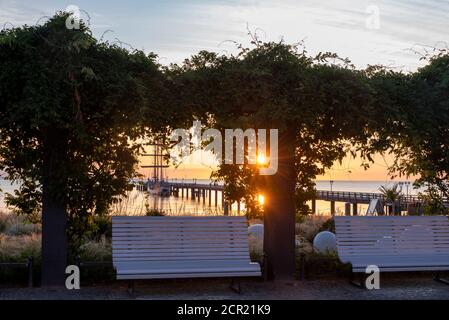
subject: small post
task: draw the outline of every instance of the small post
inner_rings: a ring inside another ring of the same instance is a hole
[[[33,287],[33,257],[29,256],[31,257],[28,257],[27,265],[28,271],[28,287],[31,288]]]
[[[350,216],[351,206],[352,205],[348,202],[346,202],[345,205],[345,216]]]
[[[316,214],[316,199],[312,199],[311,202],[312,200],[312,214]]]
[[[219,206],[218,205],[218,191],[216,188],[215,193],[215,207]]]
[[[331,201],[331,215],[334,216],[335,216],[335,201]]]
[[[358,212],[357,203],[353,203],[353,216],[357,216],[358,214]]]
[[[223,205],[224,211],[224,215],[226,216],[230,215],[229,214],[228,202],[224,202],[224,207]]]

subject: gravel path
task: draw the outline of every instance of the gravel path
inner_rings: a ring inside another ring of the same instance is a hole
[[[389,275],[381,280],[381,290],[364,290],[350,285],[346,279],[325,278],[312,280],[285,282],[264,282],[252,279],[242,281],[243,292],[240,296],[229,289],[229,281],[213,279],[179,280],[161,280],[136,282],[135,299],[165,299],[172,300],[195,299],[292,299],[311,299],[315,300],[330,299],[348,299],[352,300],[381,299],[391,300],[396,299],[449,299],[449,286],[432,280],[431,275],[413,277],[404,275],[395,277]],[[83,287],[79,290],[52,289],[28,288],[0,288],[0,299],[85,299],[89,300],[100,299],[132,299],[127,293],[127,282],[114,282],[103,285]]]

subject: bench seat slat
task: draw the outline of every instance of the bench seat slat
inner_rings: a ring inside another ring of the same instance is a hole
[[[212,278],[232,277],[230,278],[237,277],[260,277],[262,272],[258,271],[256,272],[216,272],[212,273],[208,272],[198,273],[192,273],[158,274],[137,274],[127,275],[117,274],[117,280],[127,280],[148,279],[170,279],[193,278],[209,278],[214,277]]]

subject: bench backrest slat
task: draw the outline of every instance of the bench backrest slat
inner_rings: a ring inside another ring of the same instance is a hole
[[[247,223],[245,217],[149,217],[143,216],[131,217],[113,216],[112,221],[112,241],[113,263],[133,261],[216,260],[241,260],[250,261],[249,255]]]
[[[449,254],[449,222],[448,217],[444,216],[356,216],[358,217],[336,216],[335,221],[338,254],[341,260],[347,262],[351,261],[352,257],[368,255],[402,255],[407,256],[426,253],[427,254]]]

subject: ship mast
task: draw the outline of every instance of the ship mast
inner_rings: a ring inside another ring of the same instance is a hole
[[[163,145],[159,144],[149,144],[148,146],[152,147],[152,153],[147,153],[141,154],[141,156],[146,157],[150,157],[152,160],[150,165],[142,165],[141,168],[148,168],[153,169],[153,181],[156,182],[161,181],[165,178],[164,177],[163,169],[169,167],[164,158],[164,155],[162,151],[163,149]]]

